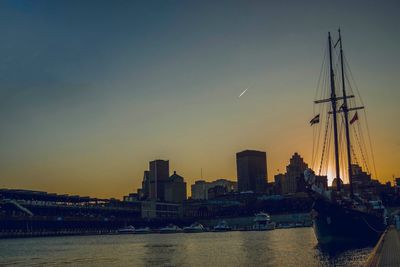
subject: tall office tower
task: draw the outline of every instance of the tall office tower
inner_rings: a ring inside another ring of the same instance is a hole
[[[167,160],[154,160],[149,163],[149,176],[150,186],[149,191],[150,199],[153,200],[157,200],[164,201],[165,199],[165,184],[169,179],[169,161]]]
[[[238,188],[239,192],[248,191],[252,191],[258,193],[265,192],[267,183],[267,173],[266,152],[261,151],[249,150],[245,150],[236,154],[237,175],[238,181]]]

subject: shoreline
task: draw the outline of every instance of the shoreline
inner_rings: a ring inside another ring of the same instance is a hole
[[[146,220],[140,220],[127,223],[127,225],[121,225],[111,222],[108,226],[105,224],[98,228],[97,228],[89,221],[80,223],[85,227],[76,228],[58,227],[53,226],[54,221],[44,221],[48,224],[47,227],[35,230],[30,227],[27,227],[16,229],[9,231],[0,231],[0,239],[19,238],[46,237],[63,236],[96,235],[111,235],[118,234],[118,229],[128,225],[132,225],[135,227],[148,227],[152,229],[154,233],[157,233],[157,229],[161,228],[170,223],[176,224],[181,227],[187,226],[196,221],[204,225],[206,228],[211,229],[221,220],[225,220],[232,229],[234,231],[250,231],[254,221],[254,216],[248,216],[246,217],[224,217],[208,219],[184,218],[177,220],[154,220],[150,221]],[[284,228],[311,227],[311,218],[309,213],[296,213],[288,214],[279,214],[271,215],[272,221],[277,224],[277,229]],[[29,221],[27,221],[22,225],[29,225]],[[58,220],[57,224],[61,224]]]

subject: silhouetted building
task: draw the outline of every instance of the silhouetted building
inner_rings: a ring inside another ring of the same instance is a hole
[[[192,185],[191,186],[191,198],[194,199],[199,200],[208,199],[208,195],[209,183],[203,180],[199,180],[194,182],[196,183]]]
[[[371,182],[371,175],[363,171],[361,167],[357,164],[353,164],[351,165],[352,175],[352,181],[354,189],[356,189],[361,186],[361,187],[367,185]]]
[[[138,189],[138,193],[139,199],[148,199],[150,196],[150,172],[147,170],[145,171],[144,172],[142,184],[142,188],[140,189]]]
[[[282,183],[283,183],[285,178],[285,174],[280,173],[274,176],[275,184],[274,183],[275,190],[275,194],[280,195],[282,195]]]
[[[289,164],[286,168],[286,174],[279,174],[275,176],[276,181],[278,189],[281,193],[283,195],[287,194],[291,194],[299,192],[304,192],[305,190],[304,175],[304,171],[309,167],[304,161],[302,157],[296,152],[292,157]]]
[[[396,178],[394,179],[395,181],[395,186],[394,184],[395,190],[395,192],[398,194],[400,191],[400,178]]]
[[[226,187],[219,185],[212,187],[208,190],[208,199],[213,199],[219,196],[225,195],[227,192],[227,191]]]
[[[169,202],[178,203],[182,202],[187,199],[187,194],[186,183],[183,177],[179,176],[174,170],[173,176],[169,176],[169,160],[154,160],[149,163],[149,171],[144,171],[144,174],[142,184],[142,188],[137,190],[137,200],[149,202],[153,201],[164,202]],[[129,200],[135,195],[131,194],[130,195]]]
[[[152,200],[157,200],[164,201],[165,199],[165,182],[168,181],[169,175],[169,161],[167,160],[154,160],[149,163],[149,185],[150,183],[149,192],[149,199]]]
[[[140,198],[138,194],[139,193],[130,193],[126,196],[123,196],[123,201],[126,202],[133,202],[138,201],[139,197]]]
[[[362,170],[361,166],[357,164],[351,164],[352,175],[352,179],[353,191],[361,196],[366,199],[374,199],[374,197],[383,193],[387,195],[385,196],[392,194],[390,185],[381,184],[378,180],[372,179],[370,174]]]
[[[192,195],[191,197],[192,199],[201,200],[205,200],[209,199],[209,190],[214,187],[219,186],[221,186],[225,188],[225,192],[228,193],[237,191],[237,182],[232,181],[225,179],[217,179],[216,181],[208,182],[201,180],[195,181],[195,184],[191,185],[191,191]]]
[[[180,176],[174,171],[174,173],[165,184],[165,200],[166,202],[170,202],[179,203],[184,201],[187,197],[186,182],[184,182],[184,178]]]
[[[265,192],[267,181],[267,173],[266,156],[266,152],[260,151],[249,150],[245,150],[236,154],[237,175],[238,183],[238,190],[241,192],[247,191],[251,191],[259,193]]]
[[[209,183],[211,187],[218,186],[223,186],[229,194],[231,192],[236,192],[237,190],[237,182],[225,179],[218,179]]]
[[[304,161],[302,157],[296,152],[292,157],[289,164],[286,168],[286,173],[285,182],[283,188],[283,194],[292,193],[296,193],[297,191],[298,179],[304,177],[304,172],[308,167],[308,166]]]

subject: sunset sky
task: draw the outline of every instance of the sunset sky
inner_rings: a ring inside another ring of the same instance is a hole
[[[299,152],[307,162],[311,162],[312,130],[308,123],[313,114],[313,101],[329,30],[336,36],[337,27],[341,27],[346,54],[366,106],[379,179],[383,182],[400,176],[400,36],[399,1],[137,1],[37,1],[5,0],[0,2],[0,188],[17,188],[102,197],[120,197],[137,190],[150,160],[170,159],[171,173],[175,170],[190,184],[199,179],[202,168],[205,181],[223,178],[236,180],[235,153],[247,148],[267,151],[269,182],[278,171],[283,171],[293,153]],[[237,96],[249,87],[242,97]]]

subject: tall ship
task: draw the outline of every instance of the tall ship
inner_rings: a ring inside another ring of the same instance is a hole
[[[364,129],[360,122],[361,118],[358,113],[362,111],[365,116],[364,106],[359,105],[362,100],[357,100],[355,95],[359,96],[358,89],[353,83],[351,72],[343,53],[341,32],[339,28],[338,39],[334,42],[328,32],[328,44],[325,58],[321,68],[320,78],[318,84],[314,112],[314,118],[310,121],[310,125],[320,125],[313,129],[314,136],[312,165],[317,168],[318,174],[308,168],[304,173],[304,178],[310,193],[314,200],[312,213],[314,231],[319,245],[334,248],[342,248],[346,246],[359,246],[375,244],[386,227],[386,212],[380,200],[371,188],[372,181],[368,166],[371,160],[374,168],[372,146],[369,138],[369,148],[367,142],[369,137],[368,124]],[[335,177],[331,189],[326,189],[320,186],[317,181],[318,176],[325,173]],[[365,128],[368,134],[368,138],[363,138]],[[367,172],[363,172],[362,168],[366,168]],[[344,184],[345,178],[349,182]],[[329,148],[333,145],[333,149]]]

